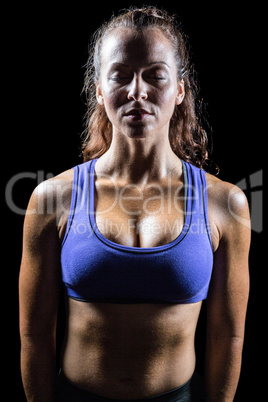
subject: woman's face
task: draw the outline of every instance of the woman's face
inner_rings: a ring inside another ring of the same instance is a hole
[[[97,87],[97,99],[99,104],[104,106],[109,119],[113,126],[113,133],[119,132],[131,138],[144,138],[150,135],[168,135],[169,129],[169,123],[174,111],[174,107],[182,102],[184,95],[184,88],[183,81],[178,82],[175,56],[171,43],[159,29],[147,28],[138,32],[127,28],[119,28],[111,32],[104,41],[101,51],[101,66],[100,77]]]

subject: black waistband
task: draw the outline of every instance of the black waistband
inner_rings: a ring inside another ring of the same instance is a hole
[[[111,399],[98,395],[92,393],[82,389],[76,386],[69,381],[61,370],[58,377],[57,381],[56,394],[56,402],[112,402],[119,401],[118,399]],[[132,400],[119,400],[122,402],[175,402],[191,402],[191,378],[188,382],[181,386],[168,392],[152,397],[140,399]]]

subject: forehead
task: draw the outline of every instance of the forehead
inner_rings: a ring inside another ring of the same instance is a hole
[[[103,67],[113,63],[134,64],[143,64],[158,61],[164,61],[171,64],[175,62],[175,57],[171,42],[159,28],[147,28],[140,31],[128,28],[116,28],[104,39],[101,51],[101,60]]]

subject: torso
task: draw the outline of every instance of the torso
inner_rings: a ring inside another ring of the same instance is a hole
[[[194,334],[202,302],[184,305],[154,304],[121,304],[85,303],[68,299],[68,335],[63,357],[62,367],[67,378],[79,387],[109,398],[124,399],[130,398],[135,399],[157,395],[175,388],[187,382],[192,375],[195,367]]]
[[[66,340],[63,352],[62,367],[67,378],[79,387],[109,398],[126,399],[135,399],[157,395],[183,385],[192,376],[195,366],[194,336],[202,302],[185,304],[118,304],[81,302],[68,298],[68,326]],[[160,184],[152,183],[148,186],[128,186],[123,182],[117,181],[117,188],[102,177],[95,184],[95,209],[97,226],[105,237],[119,244],[138,247],[154,247],[170,243],[180,234],[184,223],[184,197],[183,180],[181,176]],[[217,248],[218,239],[217,224],[215,220],[216,210],[213,205],[213,199],[208,199],[208,209],[213,247]],[[59,221],[59,232],[62,239],[68,216],[64,214]],[[207,174],[208,187],[213,187],[216,179]],[[66,173],[67,181],[72,182],[72,171]]]
[[[123,181],[117,181],[100,178],[95,183],[95,206],[96,222],[98,227],[104,236],[110,240],[123,245],[133,247],[155,247],[170,243],[179,235],[182,230],[184,222],[184,186],[181,178],[172,178],[172,176],[167,178],[161,183],[157,182],[153,182],[145,186],[129,184]]]

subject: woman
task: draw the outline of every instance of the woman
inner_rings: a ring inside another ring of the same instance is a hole
[[[192,378],[195,368],[194,336],[202,302],[207,297],[206,401],[233,401],[239,377],[249,285],[248,270],[248,254],[250,238],[248,207],[245,196],[238,188],[203,171],[207,155],[206,135],[196,115],[194,84],[190,75],[187,49],[181,33],[172,17],[152,6],[141,9],[132,9],[114,18],[102,27],[95,36],[94,53],[89,60],[84,90],[88,95],[87,131],[83,145],[84,163],[39,185],[31,197],[25,219],[23,252],[20,278],[21,354],[23,382],[28,401],[90,401],[121,400],[184,401],[201,400],[201,392],[193,391]],[[55,371],[57,311],[62,280],[66,290],[67,324],[59,377]]]

